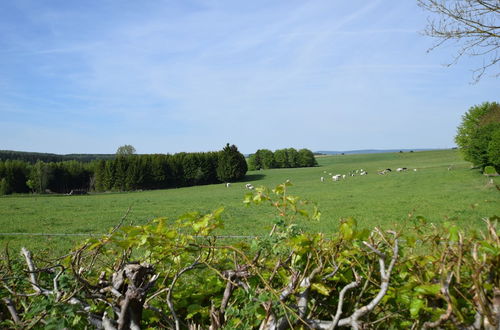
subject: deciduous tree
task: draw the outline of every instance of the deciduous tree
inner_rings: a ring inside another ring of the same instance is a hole
[[[500,133],[496,133],[500,130],[500,104],[493,102],[485,102],[481,104],[471,107],[468,112],[464,114],[456,136],[455,141],[463,153],[465,159],[478,166],[493,165],[499,161],[494,159],[497,153],[494,150],[495,146],[500,144],[498,140]]]
[[[125,145],[121,146],[117,149],[116,154],[118,156],[125,156],[132,155],[136,153],[136,149],[131,145]]]
[[[459,47],[458,52],[452,64],[456,63],[462,56],[466,56],[479,57],[482,64],[478,68],[474,69],[474,78],[477,82],[488,68],[494,70],[494,76],[498,77],[500,73],[498,66],[500,59],[499,51],[500,45],[500,1],[496,0],[463,0],[459,1],[439,0],[417,0],[419,6],[434,14],[429,18],[427,27],[424,33],[429,36],[436,38],[438,41],[432,49],[448,42],[455,42]]]

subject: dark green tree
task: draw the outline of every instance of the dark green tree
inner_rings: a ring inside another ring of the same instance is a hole
[[[31,190],[27,184],[30,170],[27,162],[22,161],[14,160],[8,160],[3,163],[1,171],[2,172],[0,177],[2,194],[21,193],[26,193]]]
[[[311,167],[316,166],[318,165],[315,156],[314,158],[314,154],[311,150],[303,148],[305,149],[300,149],[298,152],[298,166],[301,167]]]
[[[261,169],[259,165],[260,162],[259,161],[256,154],[252,154],[248,156],[247,160],[248,170],[252,171],[256,170]]]
[[[92,165],[93,166],[94,178],[94,189],[99,192],[104,191],[106,190],[105,185],[105,175],[106,161],[102,160],[97,160],[99,161],[95,161]]]
[[[115,166],[114,180],[113,185],[113,189],[119,191],[125,191],[126,189],[127,177],[127,171],[130,160],[130,158],[128,157],[119,156],[114,160]]]
[[[260,155],[259,156],[262,168],[265,169],[275,168],[274,159],[274,154],[271,150],[265,149],[261,149],[256,152]]]
[[[287,150],[285,149],[279,149],[274,152],[274,163],[276,168],[286,168],[290,167],[288,161]]]
[[[492,132],[491,137],[491,139],[488,146],[488,158],[490,162],[495,168],[498,174],[499,172],[500,174],[500,127],[498,127]]]
[[[240,153],[235,145],[229,145],[229,142],[219,153],[216,174],[217,172],[217,179],[221,182],[229,182],[236,181],[242,179],[245,175],[248,169],[247,163],[244,155]]]
[[[296,149],[292,148],[287,148],[286,150],[287,162],[288,166],[286,167],[295,168],[300,166],[298,161],[299,159],[299,155]]]

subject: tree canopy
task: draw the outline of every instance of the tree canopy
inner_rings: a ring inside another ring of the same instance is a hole
[[[216,171],[217,173],[217,178],[222,182],[227,182],[236,181],[242,179],[245,175],[248,169],[248,167],[244,155],[240,153],[235,145],[229,145],[229,142],[219,154],[218,162]]]
[[[313,152],[308,149],[301,149],[298,151],[293,148],[277,149],[274,153],[267,149],[258,149],[255,154],[250,155],[248,161],[250,170],[254,170],[274,168],[285,168],[308,167],[312,167],[318,165]]]
[[[500,168],[500,152],[498,151],[500,144],[500,104],[493,102],[485,102],[481,104],[471,107],[462,117],[462,122],[459,126],[455,141],[463,153],[465,159],[478,166],[484,167],[490,165],[495,166],[498,171]]]
[[[136,149],[131,145],[125,145],[121,146],[117,149],[116,154],[118,156],[123,156],[132,155],[136,153]]]

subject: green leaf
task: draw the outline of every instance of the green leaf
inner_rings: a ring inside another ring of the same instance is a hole
[[[321,283],[313,283],[311,286],[312,290],[316,291],[321,294],[325,296],[329,296],[331,289],[329,288],[325,285]]]
[[[72,325],[72,326],[76,326],[81,320],[81,316],[80,315],[76,315],[73,320]]]
[[[411,317],[415,319],[418,318],[419,312],[424,306],[425,305],[425,301],[416,297],[412,299],[410,306],[410,311]]]
[[[458,227],[454,225],[449,228],[449,238],[450,242],[458,242],[459,238],[458,232],[459,234]]]
[[[188,313],[186,317],[188,319],[192,318],[195,315],[199,313],[202,308],[203,307],[198,304],[192,304],[187,307],[187,309]]]
[[[500,248],[497,247],[490,244],[490,243],[484,241],[480,242],[481,245],[479,249],[480,249],[480,251],[490,254],[491,254],[494,256],[499,256],[500,254]]]
[[[355,219],[351,218],[347,218],[349,219],[342,220],[342,223],[340,227],[340,234],[341,232],[343,238],[347,240],[351,240],[353,238],[356,228],[357,224]]]
[[[428,295],[436,295],[440,293],[441,285],[439,284],[429,284],[425,285],[420,285],[414,288],[414,291],[421,294]]]

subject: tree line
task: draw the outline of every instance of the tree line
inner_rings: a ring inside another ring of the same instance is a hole
[[[97,191],[127,191],[143,189],[161,189],[208,184],[241,180],[245,175],[248,168],[245,158],[238,150],[236,146],[227,144],[220,152],[210,152],[140,155],[117,155],[114,159],[106,160],[98,160],[88,163],[75,161],[49,162],[38,161],[34,164],[19,160],[12,160],[0,161],[0,195],[31,192],[40,193],[48,192],[61,193],[67,193],[72,190]]]
[[[279,149],[273,152],[267,149],[258,149],[255,154],[250,155],[248,161],[249,170],[255,170],[277,168],[279,168],[313,167],[318,165],[313,152],[307,149],[303,149],[297,150],[293,148],[287,148],[283,149]]]
[[[0,150],[0,160],[6,161],[7,160],[20,160],[34,164],[38,161],[51,162],[60,162],[74,160],[84,162],[90,162],[94,160],[103,159],[114,159],[116,154],[70,154],[62,155],[50,153],[29,152],[6,150]]]

